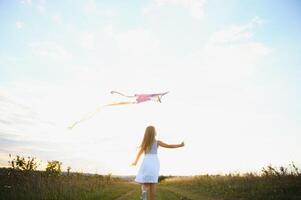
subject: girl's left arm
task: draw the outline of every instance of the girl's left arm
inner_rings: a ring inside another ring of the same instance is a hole
[[[135,160],[132,164],[133,166],[137,165],[137,163],[139,159],[143,152],[143,151],[140,147],[140,149]]]

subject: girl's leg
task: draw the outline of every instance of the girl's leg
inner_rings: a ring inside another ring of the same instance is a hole
[[[147,183],[143,183],[141,186],[141,190],[144,191],[146,191],[148,187],[147,188]]]
[[[145,198],[143,196],[146,195],[147,195],[148,200],[149,198],[149,196],[148,196],[150,192],[150,185],[147,183],[143,183],[142,186],[141,190],[142,189],[142,197]],[[146,194],[143,193],[146,192]]]
[[[150,193],[149,199],[152,200],[156,199],[155,198],[156,187],[156,183],[151,183],[150,185],[150,189],[149,193]]]
[[[151,197],[151,183],[148,183],[147,186],[147,200],[152,200]]]

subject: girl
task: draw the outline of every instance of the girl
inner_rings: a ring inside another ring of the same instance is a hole
[[[135,160],[131,165],[136,165],[141,155],[144,153],[144,158],[137,175],[135,181],[141,184],[142,191],[142,195],[141,199],[145,200],[146,198],[150,200],[154,200],[155,192],[156,188],[156,184],[158,181],[159,171],[160,165],[159,160],[157,154],[157,147],[173,148],[184,147],[184,141],[180,144],[167,144],[161,141],[155,139],[156,133],[154,126],[148,126],[145,131],[144,137],[142,142],[140,146],[140,149]]]

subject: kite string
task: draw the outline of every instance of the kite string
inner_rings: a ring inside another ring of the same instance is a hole
[[[111,94],[115,94],[115,93],[125,97],[131,98],[136,96],[133,96],[125,95],[119,92],[115,91],[111,91]]]

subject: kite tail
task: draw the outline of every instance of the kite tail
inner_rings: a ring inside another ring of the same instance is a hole
[[[113,103],[105,105],[106,106],[113,106],[124,105],[135,104],[138,102],[116,102],[118,103]]]
[[[86,115],[86,116],[70,125],[68,128],[71,129],[73,129],[76,125],[93,117],[96,113],[100,111],[100,109],[106,106],[115,106],[124,105],[135,104],[138,102],[116,102],[118,103],[113,103],[104,105],[98,108],[93,112]]]
[[[96,110],[88,114],[85,115],[87,116],[85,116],[81,119],[73,123],[67,128],[72,129],[76,126],[76,125],[82,122],[91,118],[98,112],[99,112],[102,107],[105,107],[103,106],[96,109]]]

